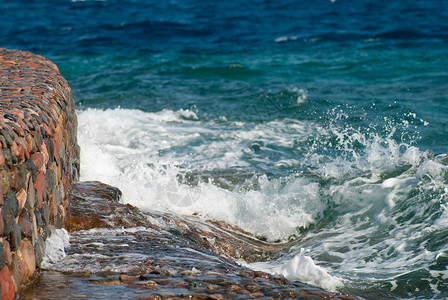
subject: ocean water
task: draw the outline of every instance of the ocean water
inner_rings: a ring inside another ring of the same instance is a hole
[[[119,187],[124,193],[123,201],[147,211],[163,211],[225,221],[270,242],[293,242],[291,246],[268,261],[244,265],[319,285],[330,290],[345,291],[368,298],[447,298],[448,294],[448,8],[444,0],[384,0],[224,1],[176,0],[168,1],[104,0],[28,1],[0,1],[0,47],[17,48],[38,53],[54,61],[72,88],[77,106],[79,123],[78,136],[82,151],[81,179],[102,181]]]

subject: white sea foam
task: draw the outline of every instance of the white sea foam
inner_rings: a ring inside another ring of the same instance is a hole
[[[333,289],[338,286],[343,278],[360,278],[364,281],[380,280],[371,274],[379,274],[390,279],[392,287],[395,278],[420,269],[427,270],[447,249],[433,249],[422,243],[447,228],[448,191],[446,157],[442,155],[435,157],[429,152],[395,139],[396,125],[387,125],[383,134],[339,124],[337,120],[345,120],[350,116],[340,108],[335,111],[334,122],[323,124],[286,119],[262,123],[229,122],[223,117],[218,122],[201,120],[195,113],[185,110],[148,113],[136,110],[117,109],[103,111],[91,109],[79,112],[79,139],[82,150],[81,176],[83,180],[100,180],[119,187],[124,193],[124,200],[143,209],[166,211],[221,220],[238,226],[256,235],[267,237],[271,241],[299,236],[298,244],[289,249],[289,255],[277,261],[275,266],[268,262],[264,267],[268,270]],[[269,178],[263,173],[284,166],[302,171]],[[312,223],[320,226],[318,230],[307,231],[305,235],[298,235],[298,229],[308,229]],[[222,178],[231,183],[226,187],[219,183]],[[309,257],[301,251],[302,247],[310,249]],[[437,288],[437,279],[432,278],[432,287]],[[325,269],[318,267],[325,262]]]
[[[295,88],[294,87],[293,92],[295,92],[299,95],[297,97],[296,104],[299,105],[305,103],[308,97],[308,91],[304,89]]]
[[[55,229],[50,236],[46,239],[45,244],[45,250],[41,266],[43,269],[50,268],[54,264],[66,257],[65,248],[69,246],[69,240],[70,238],[68,232],[64,229]]]
[[[277,38],[276,37],[275,42],[278,43],[291,41],[295,41],[298,40],[299,37],[297,36],[282,36]]]
[[[246,264],[245,265],[253,269],[271,273],[274,274],[280,274],[291,280],[297,280],[311,284],[316,285],[331,291],[335,291],[343,285],[341,279],[330,275],[325,269],[317,265],[310,256],[305,255],[306,251],[305,249],[301,248],[300,252],[290,259],[284,260],[279,263],[273,262],[266,262]]]
[[[202,171],[224,170],[246,167],[258,159],[264,164],[283,164],[285,161],[271,162],[265,157],[253,158],[252,161],[243,159],[244,155],[251,151],[250,146],[253,141],[257,141],[266,152],[273,151],[268,148],[275,141],[276,146],[293,147],[294,138],[308,134],[303,123],[288,119],[288,125],[283,122],[274,121],[266,124],[246,126],[220,127],[212,122],[204,123],[192,112],[183,110],[176,111],[164,110],[157,113],[147,113],[136,110],[117,109],[103,111],[91,109],[79,113],[79,142],[81,146],[81,180],[100,180],[118,187],[124,192],[124,201],[148,210],[170,211],[189,215],[194,213],[204,217],[222,220],[239,226],[256,235],[264,236],[271,240],[282,239],[296,233],[298,227],[305,227],[312,223],[325,207],[318,198],[319,187],[315,182],[302,178],[269,179],[265,176],[258,176],[250,180],[260,188],[239,190],[225,189],[214,183],[213,178],[191,185],[179,182],[179,174],[191,173],[201,175]],[[295,160],[290,160],[288,164],[293,164]]]

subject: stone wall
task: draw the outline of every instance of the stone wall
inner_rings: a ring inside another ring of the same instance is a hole
[[[53,228],[65,227],[68,223],[69,198],[72,180],[77,180],[79,167],[79,148],[76,137],[77,125],[74,103],[70,88],[53,63],[43,57],[24,51],[0,49],[0,185],[2,190],[0,196],[0,283],[2,299],[11,299],[20,287],[32,282],[43,256],[45,241]]]

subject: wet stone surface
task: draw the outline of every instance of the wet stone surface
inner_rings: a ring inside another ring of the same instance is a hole
[[[234,263],[230,257],[223,257],[215,244],[229,243],[227,249],[247,247],[243,252],[251,258],[252,252],[260,253],[263,243],[256,244],[251,251],[248,238],[241,242],[241,232],[231,233],[229,229],[218,231],[217,225],[178,216],[169,216],[158,213],[146,214],[129,205],[119,204],[118,199],[121,193],[116,189],[96,182],[78,183],[74,186],[75,196],[72,204],[71,235],[70,246],[66,251],[66,257],[41,273],[40,280],[35,287],[22,292],[21,299],[75,299],[79,298],[100,299],[247,299],[255,298],[266,299],[358,299],[349,295],[327,292],[317,287],[287,280],[283,277],[253,271]],[[266,253],[274,250],[274,246],[266,244]],[[209,240],[213,235],[214,243]]]

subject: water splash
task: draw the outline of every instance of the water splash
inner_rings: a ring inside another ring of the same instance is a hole
[[[85,180],[98,178],[123,190],[125,201],[144,209],[166,211],[224,221],[271,241],[296,240],[295,244],[285,253],[268,264],[271,270],[288,275],[301,272],[299,267],[291,269],[295,261],[306,261],[300,248],[308,248],[315,265],[324,268],[327,274],[342,281],[345,289],[366,289],[379,285],[384,289],[401,296],[419,291],[405,291],[406,284],[428,275],[428,285],[418,287],[422,295],[432,294],[435,289],[444,290],[444,275],[437,275],[434,270],[446,271],[445,255],[448,251],[448,244],[433,237],[446,235],[446,214],[448,182],[446,154],[435,156],[431,152],[418,149],[419,129],[425,122],[415,114],[407,112],[400,115],[384,117],[380,114],[364,114],[362,109],[356,109],[358,116],[351,112],[352,107],[338,106],[313,121],[303,121],[288,118],[258,123],[228,121],[225,117],[218,120],[203,120],[194,112],[183,110],[175,111],[165,110],[155,113],[121,109],[101,111],[92,109],[80,112],[80,141],[83,152],[81,177]],[[275,265],[283,265],[284,269],[275,269]]]

